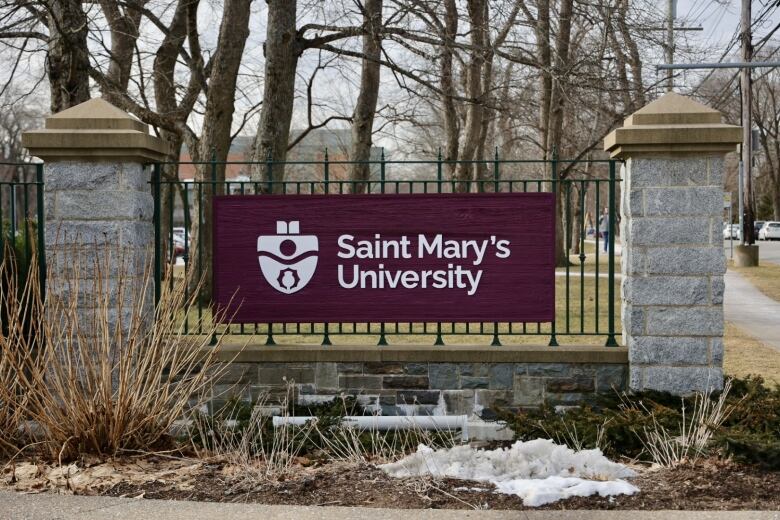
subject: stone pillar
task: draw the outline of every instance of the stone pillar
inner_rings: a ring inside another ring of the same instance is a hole
[[[741,138],[741,127],[723,124],[719,112],[675,93],[668,93],[627,118],[623,126],[605,137],[605,148],[613,157],[625,160],[621,173],[622,295],[623,341],[629,350],[631,390],[659,390],[681,395],[722,387],[724,274],[726,266],[722,235],[724,154],[734,151]]]
[[[147,163],[164,159],[168,146],[160,139],[149,134],[147,125],[141,122],[98,97],[47,118],[44,129],[23,133],[23,144],[31,154],[44,160],[45,218],[46,255],[53,280],[47,283],[47,297],[71,298],[68,286],[74,255],[80,257],[79,308],[94,309],[97,295],[93,285],[95,277],[93,255],[107,253],[111,268],[103,274],[106,290],[114,292],[119,269],[123,268],[125,279],[125,296],[122,303],[111,297],[109,312],[115,320],[121,311],[124,323],[128,323],[133,302],[138,298],[145,266],[148,265],[153,244],[153,200]],[[154,297],[147,292],[144,296],[152,308]],[[146,290],[153,290],[153,285],[147,285]]]

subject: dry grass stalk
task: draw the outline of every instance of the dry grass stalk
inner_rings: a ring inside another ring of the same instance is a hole
[[[51,289],[45,304],[34,271],[19,296],[16,286],[7,287],[0,296],[10,315],[8,331],[0,337],[0,354],[16,379],[17,389],[25,395],[24,401],[16,403],[20,414],[39,424],[45,456],[57,460],[69,460],[86,453],[111,457],[124,450],[150,450],[169,444],[171,427],[190,407],[203,401],[205,391],[215,373],[215,363],[222,337],[215,347],[207,348],[216,326],[210,322],[200,324],[205,332],[203,336],[185,335],[179,316],[193,306],[197,293],[188,293],[186,281],[163,285],[160,303],[154,308],[151,262],[142,267],[142,275],[133,276],[133,266],[124,261],[121,249],[66,250],[48,259],[50,266],[69,266],[59,272],[51,268],[46,283]],[[47,318],[37,320],[31,332],[24,329],[26,311]],[[9,401],[17,391],[4,385],[0,390],[0,400]]]
[[[237,419],[240,403],[233,404],[232,408],[215,415],[214,420],[204,420],[203,416],[197,416],[191,422],[199,437],[207,442],[208,452],[200,450],[194,446],[201,458],[215,458],[226,463],[234,476],[232,484],[234,489],[246,489],[262,483],[280,481],[291,474],[296,463],[313,430],[313,422],[308,422],[302,426],[292,426],[275,429],[272,425],[272,415],[267,412],[268,396],[262,396],[254,406],[246,423],[239,425]],[[282,417],[286,418],[290,416],[290,404],[294,395],[294,382],[288,380],[285,394],[278,406]],[[201,414],[197,410],[193,414]]]
[[[713,434],[725,421],[734,410],[737,405],[727,405],[726,401],[731,387],[731,379],[727,380],[719,397],[715,402],[712,398],[712,392],[695,394],[692,413],[687,417],[684,400],[682,407],[682,419],[680,425],[680,435],[674,435],[656,420],[655,413],[648,411],[652,418],[652,428],[644,428],[644,435],[640,437],[645,449],[655,464],[665,467],[671,467],[684,462],[696,463],[701,456],[706,454],[707,449]]]

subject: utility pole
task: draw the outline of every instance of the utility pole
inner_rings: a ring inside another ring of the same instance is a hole
[[[676,0],[668,0],[667,11],[667,31],[666,54],[667,63],[674,63],[674,21],[676,17]],[[669,92],[673,91],[673,70],[669,69],[667,72],[667,91]]]
[[[755,243],[754,232],[754,226],[752,178],[752,100],[751,67],[745,67],[740,70],[741,104],[743,135],[743,142],[741,146],[741,156],[743,176],[741,183],[743,212],[741,216],[742,224],[741,245],[751,245]],[[751,28],[752,20],[751,0],[741,0],[741,52],[742,62],[751,63],[753,50],[752,43],[752,32]]]

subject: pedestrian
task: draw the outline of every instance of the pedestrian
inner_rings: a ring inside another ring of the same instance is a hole
[[[603,213],[599,221],[599,231],[603,239],[603,251],[606,252],[608,251],[609,236],[610,228],[610,224],[608,208],[604,208]]]

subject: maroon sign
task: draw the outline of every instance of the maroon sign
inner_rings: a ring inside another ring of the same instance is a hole
[[[368,322],[391,321],[422,322],[494,322],[548,322],[554,320],[554,199],[550,193],[487,194],[473,194],[220,196],[214,198],[214,295],[217,307],[235,322]]]

